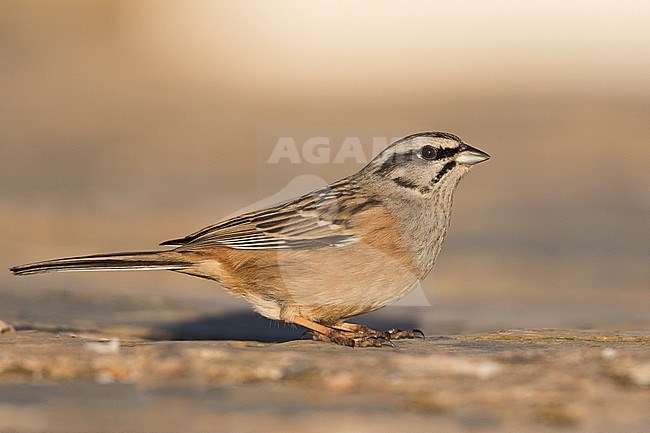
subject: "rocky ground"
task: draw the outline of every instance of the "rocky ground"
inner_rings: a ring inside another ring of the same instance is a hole
[[[160,432],[241,431],[362,432],[431,431],[452,432],[495,431],[539,432],[550,431],[609,432],[650,432],[650,332],[613,332],[560,329],[524,329],[469,335],[431,336],[425,340],[397,341],[393,347],[355,349],[303,340],[272,343],[245,341],[155,341],[136,338],[111,338],[108,334],[34,329],[26,324],[17,324],[17,330],[6,324],[0,338],[0,432],[112,432],[117,431]]]

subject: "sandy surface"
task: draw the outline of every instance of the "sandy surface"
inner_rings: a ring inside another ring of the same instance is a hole
[[[538,432],[542,431],[643,432],[650,430],[647,408],[650,398],[650,333],[530,329],[461,336],[431,336],[425,341],[397,341],[394,348],[353,349],[303,340],[274,343],[231,341],[146,341],[139,339],[110,339],[105,335],[25,330],[0,335],[0,431],[61,432],[287,431],[320,432],[442,431],[446,432],[495,431]]]

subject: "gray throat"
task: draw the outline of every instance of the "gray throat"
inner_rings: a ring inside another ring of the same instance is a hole
[[[432,269],[444,242],[450,222],[453,202],[453,195],[463,174],[459,174],[449,178],[439,184],[430,194],[423,196],[404,195],[400,197],[391,196],[384,203],[398,221],[403,229],[404,244],[410,247],[420,273],[419,278],[424,279]]]

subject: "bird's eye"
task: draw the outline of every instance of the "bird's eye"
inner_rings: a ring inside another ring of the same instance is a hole
[[[421,153],[422,158],[426,160],[433,160],[435,159],[437,155],[437,151],[433,146],[427,145],[422,148]]]

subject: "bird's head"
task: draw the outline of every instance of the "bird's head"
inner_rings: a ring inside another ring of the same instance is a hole
[[[360,173],[371,178],[385,188],[395,189],[396,194],[411,196],[428,196],[443,189],[454,188],[463,175],[468,172],[471,166],[491,158],[488,154],[465,143],[458,137],[452,134],[441,132],[425,132],[411,135],[394,142],[383,151],[364,168]]]

